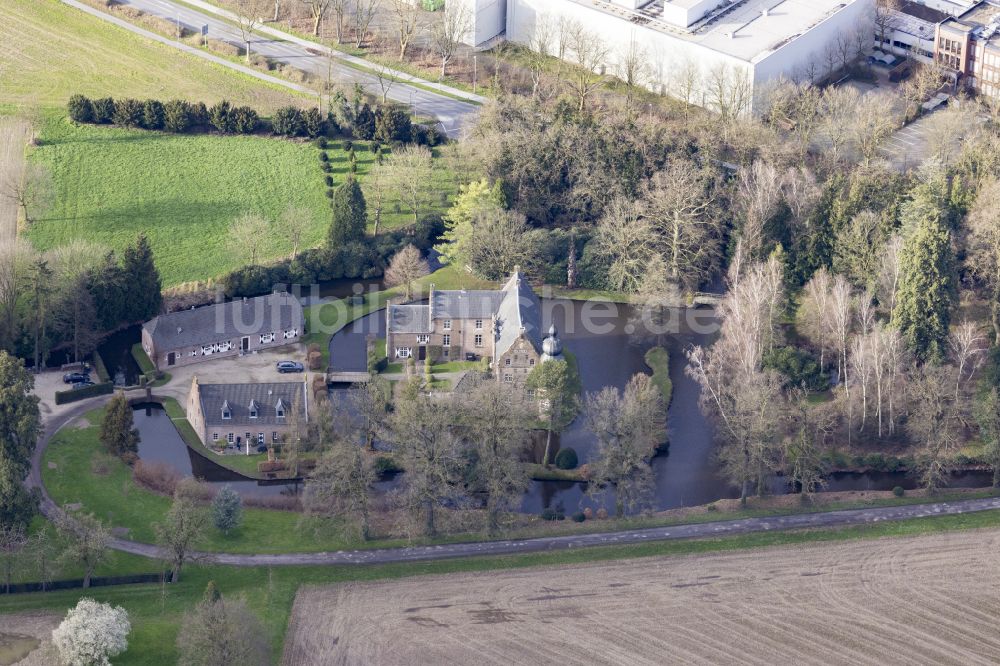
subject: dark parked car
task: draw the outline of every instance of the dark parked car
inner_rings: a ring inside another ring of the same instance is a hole
[[[79,382],[90,381],[89,373],[85,372],[72,372],[64,375],[63,379],[64,383],[70,384],[74,384]]]
[[[259,453],[263,453],[267,451],[267,446],[263,445],[259,445],[257,448],[257,452]]]
[[[94,386],[94,382],[89,379],[85,377],[83,380],[72,382],[71,388],[75,390],[90,386]]]
[[[304,366],[302,363],[291,361],[282,361],[275,364],[279,373],[285,373],[304,372]]]

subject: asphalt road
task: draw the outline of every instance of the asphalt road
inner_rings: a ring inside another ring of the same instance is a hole
[[[191,557],[198,562],[238,566],[355,565],[378,564],[565,550],[599,546],[610,546],[696,538],[712,538],[742,534],[806,529],[831,528],[936,516],[954,515],[1000,509],[1000,497],[927,504],[862,509],[743,519],[613,532],[542,538],[464,543],[399,548],[310,553],[254,554],[195,553]],[[41,482],[40,466],[42,455],[52,436],[71,421],[109,398],[105,396],[88,400],[44,424],[43,433],[34,452],[28,486],[39,488],[42,494],[42,512],[51,518],[62,510],[48,496]],[[111,541],[112,549],[153,558],[163,558],[166,554],[164,550],[154,545],[116,538]]]
[[[407,84],[405,80],[419,80],[403,73],[397,72],[393,75],[400,80],[391,85],[387,98],[410,106],[417,115],[437,119],[440,128],[451,138],[459,138],[475,124],[482,97],[435,83],[421,81],[422,88]],[[117,0],[120,5],[130,5],[146,13],[177,23],[193,31],[200,31],[207,25],[209,38],[222,40],[240,47],[244,46],[242,35],[237,26],[227,18],[228,12],[195,0],[190,4],[202,5],[204,10],[166,0]],[[325,53],[325,47],[281,32],[269,26],[263,26],[251,40],[251,52],[284,63],[326,79],[330,60]],[[376,75],[358,70],[347,63],[366,66],[365,61],[334,50],[334,80],[349,86],[359,82],[370,94],[381,96],[382,90]],[[463,97],[466,101],[426,89],[427,87],[444,89],[451,95]],[[134,32],[147,33],[140,28],[127,24]],[[233,66],[229,60],[223,60],[224,65]],[[301,86],[289,86],[301,90]]]

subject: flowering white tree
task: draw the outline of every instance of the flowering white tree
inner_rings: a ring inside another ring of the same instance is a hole
[[[89,598],[82,598],[75,608],[69,610],[65,619],[52,633],[52,639],[63,663],[67,666],[108,666],[110,662],[109,658],[119,655],[128,648],[127,637],[131,629],[127,612],[121,607],[112,607]]]

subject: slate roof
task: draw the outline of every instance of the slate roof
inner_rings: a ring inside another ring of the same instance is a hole
[[[929,23],[939,23],[950,17],[947,13],[931,7],[908,0],[901,0],[898,11]]]
[[[541,303],[531,288],[525,276],[515,271],[503,289],[504,297],[497,311],[496,352],[497,358],[507,352],[521,334],[522,330],[535,349],[540,351],[542,347],[541,314]]]
[[[401,333],[430,333],[430,307],[426,305],[389,305],[387,320],[388,329],[392,332]]]
[[[448,319],[463,320],[476,319],[491,320],[495,314],[497,318],[495,336],[497,357],[504,353],[514,344],[522,330],[537,350],[541,351],[542,341],[541,318],[541,304],[522,273],[516,271],[501,290],[474,290],[464,291],[454,290],[434,291],[430,304],[418,305],[390,305],[387,314],[388,331],[396,333],[430,334],[432,322]]]
[[[199,384],[200,402],[205,424],[210,427],[233,426],[257,426],[284,425],[288,423],[297,395],[300,401],[300,413],[304,421],[307,414],[305,382],[280,382],[278,383],[244,384]],[[276,408],[279,401],[285,406],[285,418],[276,417]],[[258,418],[250,418],[250,404],[256,403],[258,410]],[[227,404],[231,412],[231,419],[222,419],[223,406]]]
[[[286,292],[282,292],[161,315],[144,324],[143,328],[150,333],[156,350],[160,352],[229,340],[236,342],[239,337],[270,332],[279,333],[286,330],[296,329],[302,334],[304,320],[302,307],[296,297]]]
[[[434,320],[449,319],[490,319],[497,310],[504,297],[503,291],[489,290],[477,290],[461,291],[450,290],[446,291],[435,291],[432,300]]]

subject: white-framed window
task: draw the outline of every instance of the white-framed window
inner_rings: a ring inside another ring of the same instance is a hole
[[[536,394],[534,389],[529,389],[528,388],[527,393],[528,398],[532,399],[534,398]]]
[[[476,319],[475,322],[475,329],[478,330],[482,330],[483,326],[483,320],[481,319]]]
[[[212,434],[212,439],[215,443],[216,442],[219,440],[219,435],[217,432]]]
[[[232,416],[231,411],[227,408],[223,408],[222,413],[222,419],[225,420],[230,420]]]
[[[251,439],[252,434],[250,432],[246,432],[245,435],[245,439],[248,443]]]
[[[479,334],[478,334],[474,336],[474,343],[475,347],[482,347],[483,345],[483,336]]]
[[[277,431],[273,431],[272,434],[272,441],[277,442],[278,440],[278,433]]]
[[[449,331],[452,329],[452,320],[448,319],[447,319],[443,321],[443,329]]]
[[[251,419],[255,419],[258,418],[258,410],[256,405],[255,404],[251,404],[250,408],[249,415]]]
[[[265,435],[263,432],[259,432],[258,435],[258,444],[263,445],[265,442]]]
[[[234,433],[230,432],[227,436],[227,440],[230,444],[234,443],[235,437],[234,438]]]
[[[261,334],[259,339],[261,344],[264,344],[272,342],[275,340],[275,333],[272,332],[270,333]]]
[[[278,407],[276,410],[276,417],[279,418],[284,418],[285,415],[283,407]]]
[[[449,347],[451,343],[451,339],[449,334],[444,334],[446,335],[443,335],[442,343],[444,347]]]
[[[420,334],[418,335],[417,336],[417,340],[418,344],[427,344],[428,340],[429,340],[429,336],[425,334]]]
[[[287,330],[283,332],[283,339],[290,339],[295,338],[298,334],[298,329],[290,329],[292,330]]]
[[[529,360],[529,365],[533,367],[535,364],[535,358],[534,360],[533,358]]]
[[[506,366],[510,367],[512,362],[510,357],[506,357],[508,358],[505,358],[505,366]]]
[[[511,374],[507,373],[508,374],[504,374],[504,382],[507,383],[513,383],[513,377]]]
[[[405,359],[410,358],[411,354],[411,348],[396,348],[396,357]]]

